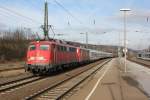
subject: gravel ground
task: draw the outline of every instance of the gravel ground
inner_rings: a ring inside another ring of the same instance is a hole
[[[3,70],[9,69],[18,68],[24,67],[25,62],[21,62],[17,61],[19,62],[10,62],[4,63],[0,63],[0,71]]]
[[[4,63],[2,64],[1,62],[0,67],[0,79],[3,78],[8,78],[17,76],[22,74],[25,73],[24,66],[24,62],[18,62],[20,61],[16,62],[10,62]],[[16,68],[22,68],[20,69],[14,69]]]
[[[0,78],[4,78],[7,77],[8,78],[17,76],[22,74],[26,72],[25,71],[24,69],[19,69],[17,70],[12,70],[8,71],[0,72]]]

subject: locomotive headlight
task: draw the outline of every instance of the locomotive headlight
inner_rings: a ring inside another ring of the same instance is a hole
[[[38,60],[45,60],[45,58],[43,57],[37,57]]]
[[[35,60],[35,57],[30,57],[28,60],[28,61]]]
[[[29,56],[28,61],[37,60],[47,60],[43,57],[30,57]]]

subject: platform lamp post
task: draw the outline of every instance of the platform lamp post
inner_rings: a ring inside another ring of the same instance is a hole
[[[85,34],[86,36],[86,47],[88,50],[88,32],[84,33],[79,33],[81,34]]]
[[[126,74],[127,70],[126,66],[127,68],[126,64],[127,52],[127,38],[126,34],[127,36],[126,32],[127,34],[126,29],[126,15],[128,11],[132,11],[129,9],[123,9],[125,8],[119,10],[122,11],[124,14],[124,71]]]

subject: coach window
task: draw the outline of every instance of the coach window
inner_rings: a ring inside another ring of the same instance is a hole
[[[36,48],[36,46],[34,45],[30,45],[29,48],[30,52],[31,50],[35,50]]]
[[[40,45],[40,50],[48,50],[49,49],[49,45]]]

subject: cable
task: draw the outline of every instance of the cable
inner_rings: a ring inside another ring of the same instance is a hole
[[[2,11],[0,10],[0,18],[1,18],[1,21],[4,21],[6,23],[6,20],[5,20],[7,18],[7,21],[9,23],[15,22],[16,23],[18,21],[15,19],[11,20],[8,14],[8,15],[6,13],[4,14],[4,13],[2,13]],[[4,18],[5,18],[5,19]],[[4,20],[3,19],[4,19]]]
[[[55,36],[55,34],[56,34],[52,28],[52,26],[50,26],[50,28],[53,34],[53,40]]]
[[[6,8],[6,7],[0,5],[0,12],[1,12],[2,16],[6,16],[7,17],[7,20],[13,21],[14,22],[15,21],[15,24],[16,22],[18,23],[19,22],[19,24],[23,24],[21,26],[23,25],[26,24],[26,25],[34,25],[35,26],[33,23],[31,23],[31,18],[29,19],[26,18],[26,16],[23,15],[23,16],[19,16],[22,15],[22,14],[19,13],[20,15],[18,15],[18,12],[15,11],[15,13],[12,12],[12,10],[10,8]],[[6,1],[8,2],[8,0],[5,0],[5,2],[3,4],[7,4]],[[37,25],[38,22],[34,22]],[[11,24],[12,22],[10,22]],[[5,18],[6,21],[6,18]],[[12,17],[12,16],[14,16]],[[18,19],[20,19],[18,20]],[[21,20],[19,21],[19,20]],[[11,11],[10,10],[11,10]],[[17,14],[16,14],[17,13]],[[25,17],[25,18],[24,18]],[[24,20],[23,20],[24,19]],[[33,19],[32,19],[33,20]],[[32,21],[33,22],[33,21]],[[14,24],[14,23],[13,23]]]
[[[0,9],[0,15],[3,16],[1,17],[5,19],[1,21],[3,21],[4,22],[5,20],[5,23],[10,24],[8,25],[13,24],[11,25],[16,26],[16,22],[19,26],[20,23],[21,27],[23,24],[23,26],[27,26],[32,25],[32,26],[36,26],[38,25],[31,22],[28,20],[22,20],[22,18],[18,17],[20,16],[15,15],[3,10],[4,9]]]
[[[0,9],[0,15],[5,17],[5,20],[4,21],[6,20],[6,17],[7,17],[7,21],[10,20],[10,23],[13,23],[11,21],[15,22],[15,23],[18,22],[18,18],[13,18],[18,16],[13,15],[7,12],[5,12],[3,10]],[[26,22],[25,20],[22,20],[20,19],[24,24],[30,24]],[[14,16],[12,17],[12,16]],[[31,24],[31,23],[30,23]]]
[[[71,13],[70,12],[69,10],[68,10],[61,4],[56,0],[54,0],[55,3],[65,11],[73,18],[81,24],[83,24],[80,20]]]
[[[0,8],[5,10],[18,16],[22,17],[31,21],[35,23],[42,24],[40,22],[36,21],[29,17],[23,15],[15,11],[5,7],[0,6]]]
[[[59,4],[58,0],[54,0],[55,3],[59,6],[65,11],[74,19],[82,25],[84,25],[82,26],[88,30],[86,31],[90,31],[93,32],[88,28],[90,27],[86,26],[75,16],[68,10],[60,3]]]

